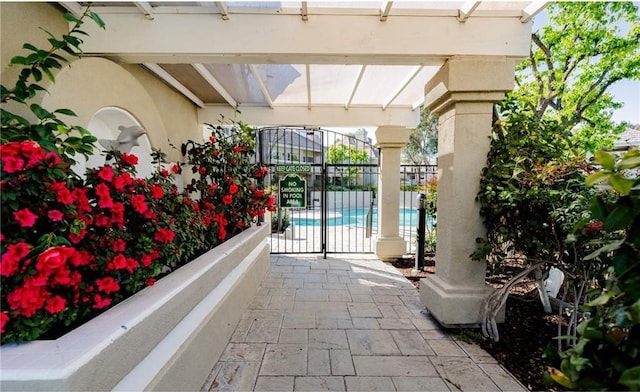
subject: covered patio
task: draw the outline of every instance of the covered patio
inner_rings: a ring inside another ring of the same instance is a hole
[[[475,198],[489,145],[493,105],[513,88],[516,64],[529,53],[532,17],[544,7],[543,2],[302,2],[97,2],[90,7],[105,21],[106,31],[88,22],[82,27],[88,34],[82,46],[84,56],[56,75],[56,83],[37,99],[44,108],[70,107],[79,116],[69,121],[88,128],[102,110],[123,111],[147,132],[149,146],[165,151],[173,162],[184,159],[174,148],[189,139],[202,140],[206,123],[217,124],[221,118],[236,119],[252,126],[355,127],[376,127],[375,138],[380,151],[378,231],[375,254],[379,260],[388,260],[403,255],[407,245],[398,232],[400,151],[419,122],[423,106],[439,116],[438,164],[438,225],[436,274],[421,282],[420,299],[430,315],[442,326],[477,325],[481,303],[491,291],[484,283],[486,263],[471,261],[476,239],[485,233]],[[90,3],[84,2],[2,4],[2,59],[18,54],[22,43],[44,41],[35,28],[27,32],[24,26],[41,26],[52,32],[64,32],[67,27],[61,16],[64,11],[80,16]],[[284,264],[277,257],[272,262],[273,274],[300,267],[310,271],[332,266],[303,259]],[[271,274],[263,283],[261,294],[277,288],[264,285],[279,277]],[[2,82],[13,77],[14,68],[2,67]],[[410,311],[419,313],[417,302],[412,299]],[[457,343],[452,346],[464,354],[464,348]],[[101,122],[107,128],[118,125]]]
[[[515,64],[529,53],[531,19],[546,3],[542,2],[273,2],[150,3],[100,4],[93,6],[108,26],[104,31],[87,24],[86,55],[109,59],[125,66],[141,66],[177,90],[195,106],[198,124],[215,123],[222,117],[236,118],[255,126],[277,125],[320,126],[373,126],[380,150],[379,235],[376,241],[376,255],[384,260],[402,255],[407,246],[398,233],[398,201],[400,150],[406,143],[411,129],[418,125],[420,108],[424,106],[440,117],[439,147],[438,264],[436,277],[425,282],[422,299],[427,307],[443,325],[476,324],[480,302],[489,293],[484,284],[485,264],[468,259],[483,229],[475,199],[479,176],[488,150],[493,104],[513,87]],[[62,3],[63,7],[79,15],[86,3]],[[152,144],[159,147],[167,142],[151,128],[149,134]]]

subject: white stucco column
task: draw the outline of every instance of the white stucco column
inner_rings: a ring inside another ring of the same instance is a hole
[[[396,126],[379,126],[375,133],[377,145],[380,149],[380,169],[378,183],[378,235],[375,246],[376,255],[382,260],[387,260],[399,257],[406,253],[406,241],[399,236],[400,170],[401,157],[400,156],[401,148],[407,144],[411,132],[408,128]]]
[[[505,92],[513,89],[515,61],[502,58],[472,57],[450,59],[425,87],[425,106],[439,116],[438,153],[438,179],[436,265],[436,274],[420,281],[420,296],[423,303],[434,317],[444,326],[473,325],[479,322],[482,303],[492,290],[485,282],[486,262],[470,260],[470,255],[476,248],[475,239],[486,234],[479,212],[479,205],[475,200],[479,187],[481,171],[485,165],[490,143],[489,139],[492,123],[492,105],[503,98]]]

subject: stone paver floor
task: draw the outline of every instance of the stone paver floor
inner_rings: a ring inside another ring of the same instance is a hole
[[[420,302],[417,290],[393,267],[370,255],[334,255],[324,259],[317,255],[271,255],[271,271],[263,280],[259,291],[244,314],[219,361],[215,365],[202,391],[493,391],[527,391],[524,387],[479,346],[456,340],[442,330]]]

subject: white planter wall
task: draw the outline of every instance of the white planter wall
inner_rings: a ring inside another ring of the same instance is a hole
[[[56,340],[31,342],[19,345],[5,345],[0,348],[0,391],[58,391],[67,390],[78,391],[119,390],[124,391],[161,390],[200,391],[211,369],[222,353],[239,319],[258,289],[260,283],[269,268],[269,247],[266,240],[270,225],[265,225],[253,227],[210,251],[85,324]]]

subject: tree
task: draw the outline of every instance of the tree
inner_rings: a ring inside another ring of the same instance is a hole
[[[346,163],[353,164],[365,163],[369,161],[370,157],[368,152],[363,149],[359,149],[355,146],[350,144],[346,146],[342,141],[328,147],[327,156],[327,163],[332,164],[342,164]],[[361,167],[353,166],[355,167],[348,167],[344,176],[347,180],[347,184],[352,185],[357,175],[357,173],[362,171]],[[343,170],[343,168],[338,168],[339,172]],[[350,142],[353,137],[349,137]]]
[[[417,128],[412,132],[407,146],[403,148],[402,153],[404,158],[415,165],[423,165],[428,164],[437,156],[437,141],[438,129],[437,131],[438,120],[436,116],[432,114],[426,109],[421,109],[421,121]]]
[[[616,82],[625,79],[640,80],[640,17],[637,7],[631,2],[553,2],[548,7],[548,24],[532,35],[532,45],[529,58],[519,64],[516,77],[517,87],[512,94],[524,108],[532,111],[536,116],[558,120],[561,126],[573,131],[573,142],[590,152],[610,146],[614,137],[625,129],[625,124],[613,124],[611,117],[612,111],[623,106],[606,91]]]

